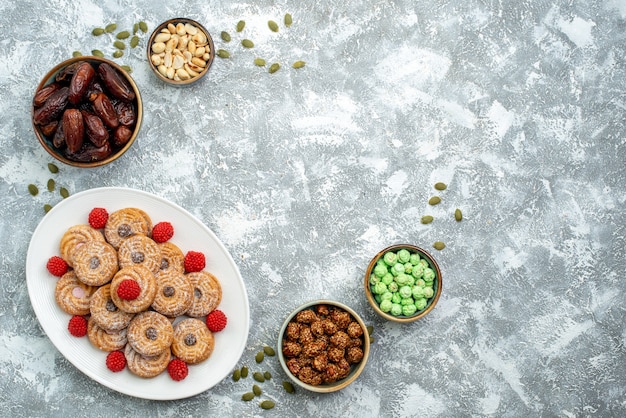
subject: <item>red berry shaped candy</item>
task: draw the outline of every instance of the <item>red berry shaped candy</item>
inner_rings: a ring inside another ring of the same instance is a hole
[[[90,211],[88,218],[88,221],[91,227],[95,229],[103,229],[107,223],[109,215],[106,209],[102,208],[95,208]]]
[[[206,263],[205,257],[203,253],[194,251],[190,251],[185,255],[184,264],[184,268],[187,273],[196,272],[202,271],[205,267]]]
[[[138,283],[134,280],[128,279],[122,280],[122,281],[117,289],[117,294],[121,299],[126,300],[134,300],[138,298],[141,292],[141,289]]]
[[[167,241],[173,237],[174,231],[173,226],[168,222],[160,222],[153,226],[152,233],[152,237],[154,241],[158,243],[162,243]]]
[[[226,327],[227,322],[227,318],[225,314],[220,310],[216,309],[208,314],[206,320],[206,324],[209,330],[213,332],[218,332],[222,330]]]
[[[172,379],[176,381],[180,381],[186,378],[188,374],[188,368],[187,364],[183,361],[177,358],[170,360],[167,369],[169,374]]]
[[[84,337],[87,333],[87,320],[82,316],[75,315],[69,320],[68,327],[70,334],[76,337]]]
[[[106,364],[107,368],[113,372],[120,372],[125,368],[126,364],[126,359],[122,351],[117,350],[109,353],[106,358]]]
[[[66,262],[62,258],[58,256],[51,256],[47,262],[46,267],[49,272],[53,275],[59,277],[63,276],[68,270],[68,266]]]

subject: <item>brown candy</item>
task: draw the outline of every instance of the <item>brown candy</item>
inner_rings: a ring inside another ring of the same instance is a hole
[[[102,81],[112,96],[121,100],[127,101],[131,101],[135,99],[135,94],[127,80],[123,78],[115,68],[106,63],[102,63],[98,68],[98,73]]]
[[[75,105],[81,102],[86,92],[95,76],[95,70],[89,62],[81,62],[77,68],[71,79],[69,89],[69,95],[68,99],[70,103]]]
[[[109,138],[109,133],[104,124],[102,120],[97,115],[90,113],[86,111],[82,111],[83,119],[84,120],[87,139],[88,139],[97,147],[101,147],[105,145]]]
[[[43,87],[39,90],[36,93],[33,100],[33,104],[35,107],[39,107],[43,105],[50,96],[51,95],[62,87],[60,83],[54,82]]]
[[[92,103],[93,108],[95,112],[102,120],[106,126],[113,129],[119,127],[119,121],[117,117],[117,113],[110,100],[104,93],[95,93],[90,96],[89,99]]]
[[[58,120],[62,114],[68,102],[69,91],[69,87],[64,87],[52,93],[47,99],[42,106],[35,110],[33,117],[34,123],[40,125],[45,125],[55,120]]]
[[[65,141],[69,152],[72,153],[79,151],[83,143],[85,132],[83,117],[79,110],[70,108],[64,111],[62,120],[63,128],[65,135]]]

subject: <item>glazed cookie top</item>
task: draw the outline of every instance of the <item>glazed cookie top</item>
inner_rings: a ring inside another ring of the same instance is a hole
[[[195,317],[200,317],[205,316],[216,308],[221,301],[222,295],[222,291],[221,286],[217,278],[212,274],[206,271],[200,271],[186,274],[190,281],[194,289],[194,296],[192,305],[186,312],[188,316]]]
[[[150,236],[152,229],[152,221],[148,214],[141,209],[129,207],[118,210],[110,214],[104,229],[104,235],[107,241],[117,249],[123,241],[129,237],[139,234],[140,235]]]

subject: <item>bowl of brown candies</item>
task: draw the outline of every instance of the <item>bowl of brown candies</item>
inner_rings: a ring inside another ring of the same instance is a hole
[[[316,300],[301,305],[288,316],[283,324],[278,337],[278,355],[282,367],[291,380],[299,386],[310,391],[321,393],[328,393],[340,390],[354,382],[364,369],[368,359],[370,348],[370,341],[366,326],[357,313],[343,303],[327,300]]]
[[[117,159],[129,149],[135,140],[140,128],[143,115],[142,102],[138,88],[128,73],[117,64],[107,59],[93,56],[79,56],[62,62],[47,73],[36,88],[31,111],[32,122],[36,136],[46,151],[56,159],[68,165],[79,167],[95,167],[105,165]]]

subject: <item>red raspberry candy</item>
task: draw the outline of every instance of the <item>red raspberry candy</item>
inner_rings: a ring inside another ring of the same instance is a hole
[[[225,314],[220,310],[216,309],[208,314],[206,320],[206,324],[210,331],[214,332],[218,332],[224,329],[227,323],[227,318]]]
[[[126,359],[122,351],[116,350],[118,351],[113,351],[108,354],[106,358],[106,364],[107,368],[113,372],[117,372],[121,371],[125,368],[126,364]]]
[[[68,327],[70,334],[76,337],[84,337],[87,333],[87,320],[82,316],[75,315],[69,320]]]
[[[89,224],[95,229],[100,229],[104,228],[108,220],[109,215],[106,209],[102,208],[93,208],[89,214],[88,219]]]
[[[180,381],[186,378],[188,374],[188,368],[187,364],[183,361],[177,358],[170,360],[167,369],[169,374],[172,379],[176,381]]]
[[[206,262],[204,254],[200,252],[193,251],[189,251],[185,256],[184,263],[185,271],[188,273],[193,272],[197,272],[201,271],[205,268]]]
[[[68,270],[68,266],[66,262],[62,258],[58,256],[51,256],[47,262],[46,267],[49,272],[53,275],[59,277],[63,276]]]
[[[173,237],[174,231],[173,226],[168,222],[160,222],[153,226],[152,237],[155,242],[162,243],[167,241]]]
[[[141,294],[141,289],[138,283],[134,280],[126,279],[122,281],[117,289],[117,294],[121,299],[126,300],[135,300]]]

